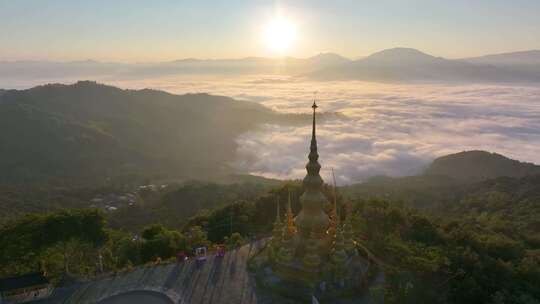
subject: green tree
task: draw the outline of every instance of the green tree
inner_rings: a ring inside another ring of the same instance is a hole
[[[154,260],[157,258],[166,259],[175,256],[178,251],[183,250],[183,251],[187,250],[187,240],[185,236],[179,232],[174,230],[169,230],[160,225],[151,225],[142,230],[143,241],[141,245],[141,257],[143,262]]]
[[[71,265],[80,264],[77,269],[82,267],[95,268],[95,262],[88,259],[81,261],[74,260],[72,256],[78,252],[86,253],[88,257],[106,242],[108,236],[105,226],[105,220],[103,215],[100,211],[92,209],[74,209],[70,210],[62,210],[47,214],[30,214],[17,220],[8,223],[0,228],[0,253],[0,264],[5,265],[0,269],[0,273],[15,274],[34,270],[49,256],[61,257],[62,270],[54,268],[49,271],[55,273],[63,272],[68,274]],[[48,263],[52,265],[58,265],[58,263]]]

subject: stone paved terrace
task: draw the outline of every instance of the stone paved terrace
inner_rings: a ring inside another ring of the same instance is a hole
[[[255,281],[247,270],[247,260],[249,255],[260,248],[262,242],[256,242],[229,252],[223,257],[209,256],[207,261],[200,265],[193,261],[136,268],[132,271],[82,284],[73,290],[40,303],[89,304],[93,303],[106,304],[140,303],[157,304],[259,304],[276,303],[293,303],[284,299],[278,298],[255,288]],[[346,303],[369,303],[368,299],[364,298],[351,301]]]

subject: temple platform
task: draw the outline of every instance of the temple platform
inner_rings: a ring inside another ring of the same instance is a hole
[[[368,303],[370,288],[381,283],[382,273],[375,263],[362,256],[355,256],[348,259],[346,263],[346,274],[340,282],[335,282],[327,265],[322,264],[320,268],[314,269],[305,269],[300,260],[295,259],[289,263],[283,264],[276,263],[269,260],[268,248],[262,247],[259,252],[254,252],[249,261],[249,267],[255,278],[259,289],[265,290],[277,295],[300,302],[306,302],[314,295],[323,303],[357,303],[356,300],[363,299],[360,303]]]

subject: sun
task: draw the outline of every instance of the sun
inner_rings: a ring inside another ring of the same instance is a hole
[[[281,18],[276,18],[268,23],[264,28],[264,40],[269,49],[282,55],[288,50],[290,49],[297,36],[297,32],[295,24],[294,24],[288,20]]]

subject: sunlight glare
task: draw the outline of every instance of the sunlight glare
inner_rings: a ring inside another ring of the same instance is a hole
[[[282,55],[288,50],[289,50],[297,35],[296,26],[288,20],[282,18],[278,18],[273,20],[265,26],[264,31],[264,38],[267,45],[272,51],[277,52]]]

